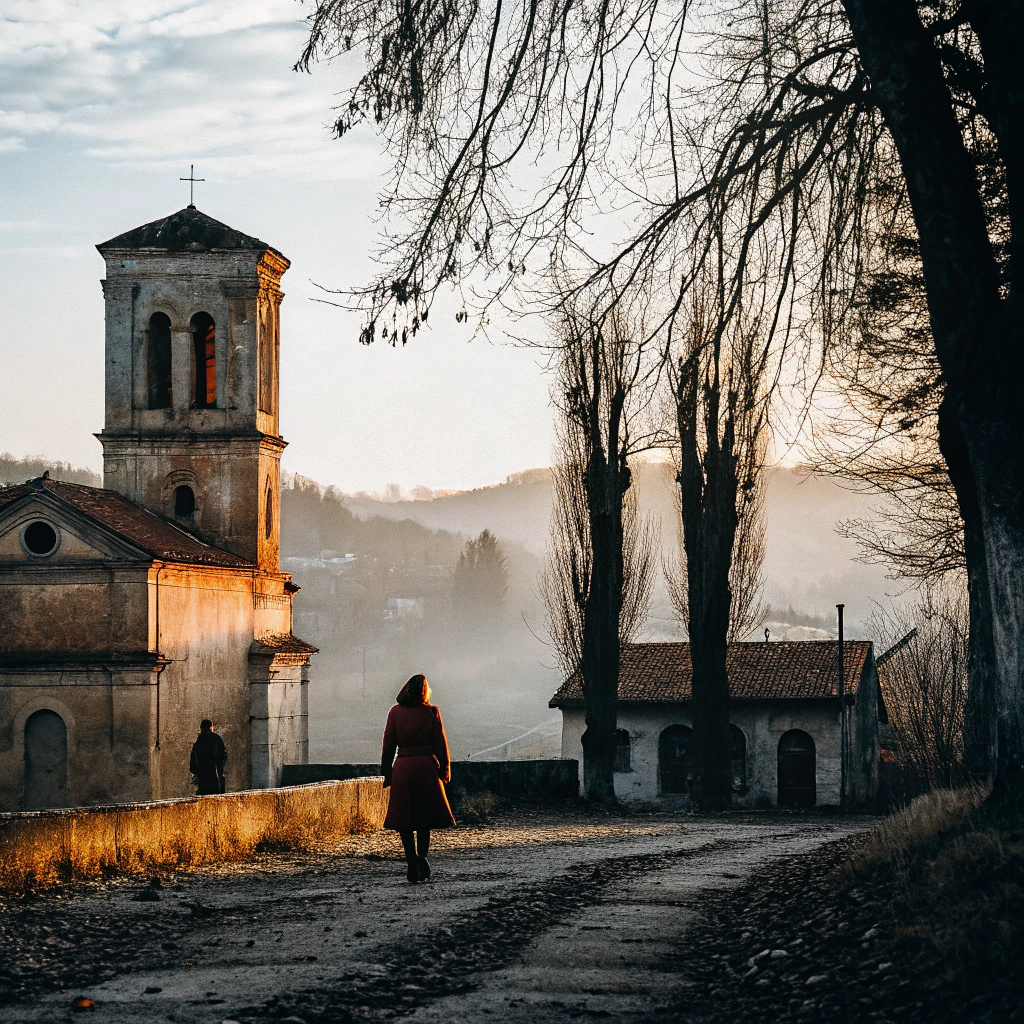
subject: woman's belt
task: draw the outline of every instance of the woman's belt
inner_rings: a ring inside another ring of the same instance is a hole
[[[400,747],[397,752],[397,758],[413,756],[434,755],[433,747],[429,745],[422,745],[420,746],[412,746]]]

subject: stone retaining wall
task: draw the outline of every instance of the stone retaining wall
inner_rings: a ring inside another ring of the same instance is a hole
[[[579,761],[572,759],[537,759],[498,761],[456,761],[451,764],[452,780],[448,788],[449,798],[455,811],[467,798],[490,793],[505,803],[555,803],[579,798]],[[305,764],[284,766],[282,781],[290,784],[309,783],[329,779],[352,779],[380,773],[379,764]]]
[[[100,876],[113,872],[135,873],[245,859],[257,852],[273,849],[317,849],[353,832],[380,828],[387,807],[380,777],[153,802],[47,811],[0,814],[0,892]]]

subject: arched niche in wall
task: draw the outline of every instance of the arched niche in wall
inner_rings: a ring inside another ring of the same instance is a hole
[[[814,807],[816,802],[816,752],[814,740],[809,734],[801,730],[794,729],[787,732],[780,738],[778,749],[778,807],[807,808]]]
[[[147,335],[147,403],[149,409],[157,409],[170,408],[172,404],[171,320],[167,314],[157,311],[150,317]]]
[[[205,312],[198,312],[190,318],[190,327],[192,331],[191,387],[190,406],[194,408],[214,408],[217,402],[216,361],[216,332],[214,318]]]
[[[34,810],[67,807],[67,793],[68,737],[65,722],[57,712],[46,707],[29,714],[24,726],[24,785],[22,807],[26,810]]]
[[[659,773],[660,793],[665,794],[689,794],[692,777],[692,729],[684,725],[672,725],[663,730],[659,737]]]

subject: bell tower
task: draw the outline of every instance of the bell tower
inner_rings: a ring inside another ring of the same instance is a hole
[[[105,423],[99,438],[103,447],[105,486],[175,521],[204,540],[271,571],[279,571],[280,507],[280,456],[285,446],[279,427],[279,339],[280,281],[290,262],[268,244],[214,220],[191,206],[96,246],[105,261]]]

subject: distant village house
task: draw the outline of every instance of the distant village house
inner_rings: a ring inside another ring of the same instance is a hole
[[[839,806],[841,770],[838,641],[776,641],[729,644],[728,655],[733,806],[739,808]],[[690,656],[688,643],[647,643],[623,645],[618,694],[618,740],[614,781],[617,799],[627,804],[681,808],[688,807],[693,729]],[[847,709],[845,807],[871,804],[877,792],[879,752],[878,735],[879,687],[871,642],[850,640],[844,644],[844,674]],[[583,761],[584,703],[579,676],[572,676],[554,695],[549,705],[562,711],[562,757]]]

